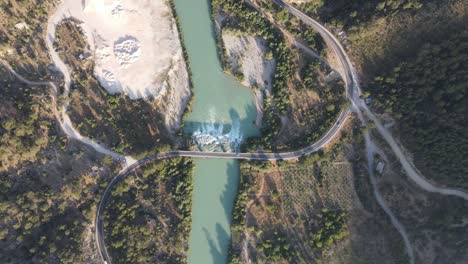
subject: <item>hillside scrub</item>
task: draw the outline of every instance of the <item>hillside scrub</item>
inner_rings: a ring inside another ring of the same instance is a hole
[[[25,0],[21,1],[9,0],[3,0],[0,4],[0,56],[10,62],[18,72],[31,74],[37,79],[46,75],[46,67],[49,63],[49,59],[44,38],[47,25],[47,21],[50,14],[54,7],[52,0]]]
[[[468,151],[468,72],[468,30],[463,32],[455,33],[447,39],[429,43],[421,47],[420,51],[413,57],[405,60],[392,70],[374,79],[367,89],[376,100],[374,107],[380,111],[388,113],[397,119],[401,142],[407,147],[412,154],[416,165],[423,175],[438,182],[458,187],[468,188],[468,181],[466,177],[468,173],[468,161],[465,156]]]
[[[106,206],[104,213],[105,240],[108,241],[109,252],[114,263],[186,263],[188,238],[191,227],[191,215],[193,180],[193,169],[194,163],[192,159],[184,158],[176,158],[169,160],[163,160],[143,167],[141,172],[137,172],[116,185]]]
[[[84,149],[67,140],[60,131],[54,115],[55,107],[52,103],[49,87],[27,87],[9,79],[2,73],[0,95],[0,205],[0,259],[5,263],[86,263],[93,262],[95,257],[90,229],[94,219],[94,210],[99,198],[99,192],[105,188],[107,178],[116,167],[112,160],[104,159],[96,154],[90,154]]]
[[[3,73],[3,78],[0,77],[0,81],[2,85],[2,90],[0,98],[0,139],[0,171],[16,168],[28,162],[34,162],[38,159],[40,151],[46,148],[50,140],[57,138],[57,132],[55,124],[54,106],[51,102],[51,96],[48,91],[49,87],[28,87],[10,80],[9,81]]]
[[[329,81],[325,78],[332,70],[318,61],[292,48],[283,30],[269,19],[269,14],[258,11],[243,1],[219,0],[212,0],[213,12],[220,12],[225,18],[221,26],[222,30],[235,35],[253,35],[261,38],[266,41],[270,55],[276,62],[276,66],[272,84],[273,88],[271,97],[263,96],[264,116],[261,131],[262,136],[258,138],[250,138],[245,144],[246,151],[251,150],[281,150],[297,148],[313,142],[320,138],[335,121],[344,104],[343,98],[344,90],[342,81]],[[288,29],[297,37],[303,40],[314,49],[321,53],[325,52],[324,42],[318,34],[298,21],[276,8],[262,4],[260,8],[267,7],[278,20],[281,26]],[[221,55],[222,61],[226,60]]]
[[[400,12],[416,10],[420,9],[425,4],[435,0],[358,0],[354,1],[340,0],[311,0],[300,5],[307,14],[317,17],[322,21],[335,27],[346,30],[355,26],[371,21],[373,18],[391,15],[395,15]]]
[[[370,0],[347,1],[324,0],[326,1],[311,0],[296,4],[298,8],[310,16],[325,24],[340,40],[344,45],[357,68],[361,73],[361,78],[363,82],[371,81],[374,77],[394,68],[404,59],[412,56],[417,52],[420,46],[435,39],[444,39],[452,32],[466,27],[468,2],[463,0]]]

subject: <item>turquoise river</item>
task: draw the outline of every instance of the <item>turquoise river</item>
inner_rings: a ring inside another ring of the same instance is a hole
[[[231,130],[237,123],[244,138],[260,133],[253,125],[256,115],[252,92],[224,73],[218,59],[214,31],[214,26],[211,19],[209,0],[174,0],[191,67],[195,99],[192,112],[185,124],[186,133],[193,133],[198,127],[209,125],[224,125],[224,130]],[[236,160],[216,160],[196,159],[192,217],[192,230],[190,236],[188,262],[194,264],[225,263],[227,256],[227,250],[230,239],[230,230],[231,214],[238,185],[239,173],[239,166]]]

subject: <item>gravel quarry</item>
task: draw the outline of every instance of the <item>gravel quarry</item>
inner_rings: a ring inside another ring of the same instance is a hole
[[[71,18],[79,23],[94,54],[95,64],[94,74],[104,88],[111,94],[124,93],[132,99],[147,98],[159,98],[167,94],[170,87],[180,87],[188,92],[188,76],[184,61],[178,32],[170,6],[166,1],[160,0],[156,1],[144,0],[135,1],[129,0],[87,0],[83,1],[65,0],[58,8],[51,22],[55,26],[64,19]]]

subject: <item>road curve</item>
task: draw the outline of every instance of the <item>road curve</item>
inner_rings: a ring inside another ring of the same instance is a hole
[[[95,233],[98,250],[102,260],[106,263],[110,263],[110,259],[104,241],[104,235],[102,219],[102,212],[112,189],[121,179],[131,174],[134,170],[143,165],[153,161],[158,160],[176,157],[216,158],[247,160],[285,160],[297,158],[309,154],[313,153],[319,150],[329,143],[338,133],[344,124],[351,111],[350,109],[345,109],[341,111],[337,120],[334,124],[321,139],[311,145],[295,151],[279,153],[268,153],[264,152],[254,153],[231,153],[209,152],[187,151],[172,151],[154,156],[150,156],[142,159],[125,168],[114,177],[107,187],[102,196],[96,212],[95,222],[96,226]],[[305,24],[309,24],[320,33],[325,40],[333,49],[339,58],[342,65],[344,74],[343,78],[346,86],[346,95],[351,98],[354,90],[352,74],[346,56],[340,48],[340,44],[327,29],[314,20],[309,18],[296,9],[293,8],[288,10],[296,16],[302,16],[301,19],[310,20]],[[287,9],[288,6],[281,1],[273,1]],[[248,0],[247,4],[252,4]]]
[[[300,157],[317,151],[329,143],[340,130],[351,110],[347,109],[341,112],[339,118],[328,132],[318,141],[311,145],[296,151],[280,153],[225,153],[209,152],[187,151],[174,151],[144,158],[123,169],[108,185],[99,203],[96,213],[96,239],[99,252],[102,260],[106,263],[110,263],[110,259],[104,243],[103,235],[103,226],[101,214],[113,187],[123,178],[130,174],[139,167],[150,162],[158,160],[176,157],[219,158],[246,160],[268,160],[291,159]],[[280,0],[270,0],[286,9],[292,14],[300,19],[306,24],[312,27],[323,37],[325,41],[333,50],[337,56],[342,67],[342,76],[346,85],[346,92],[347,96],[363,122],[365,123],[360,110],[364,106],[359,98],[361,93],[355,72],[347,54],[342,46],[332,33],[319,23],[306,15],[292,6]],[[394,225],[403,237],[411,259],[414,263],[414,258],[407,234],[403,227],[385,204],[382,199],[378,199],[379,203],[385,211],[390,217]],[[461,196],[459,192],[442,192],[440,193]],[[381,198],[375,188],[374,193],[377,192],[377,198]],[[421,187],[421,182],[416,181]],[[427,189],[427,185],[422,188]]]
[[[96,142],[86,137],[81,135],[72,125],[72,123],[65,109],[65,104],[60,112],[59,108],[57,103],[57,111],[61,113],[57,115],[57,120],[63,132],[69,137],[79,141],[84,144],[89,146],[93,148],[98,152],[107,155],[111,156],[112,158],[121,162],[126,166],[127,166],[137,161],[133,159],[133,158],[116,153],[102,146]],[[4,60],[0,60],[0,64],[1,64],[13,75],[20,81],[30,86],[50,86],[53,90],[56,95],[58,91],[57,86],[54,82],[49,81],[32,81],[27,79],[18,73]]]
[[[110,259],[104,241],[104,234],[102,218],[102,212],[113,188],[117,183],[140,167],[146,164],[154,161],[178,157],[208,158],[213,159],[226,159],[249,160],[261,160],[265,161],[270,160],[285,160],[298,158],[318,151],[328,144],[339,132],[345,123],[351,111],[346,109],[341,111],[337,120],[334,124],[321,139],[311,145],[295,151],[278,153],[259,152],[255,153],[235,153],[213,152],[187,151],[171,151],[153,156],[149,156],[141,159],[120,171],[111,181],[106,188],[100,200],[96,211],[95,222],[95,237],[99,253],[101,258],[104,263],[110,263]]]
[[[359,106],[366,105],[361,102],[360,97],[361,93],[355,72],[348,56],[340,42],[336,39],[332,33],[316,21],[290,5],[285,3],[280,0],[270,0],[280,5],[308,25],[318,31],[327,43],[335,52],[338,57],[343,70],[342,74],[348,87],[347,92],[347,96],[353,107],[353,109],[357,114],[363,125],[367,125],[367,123],[363,116]],[[369,131],[364,131],[364,135],[366,146],[368,165],[369,176],[373,189],[373,193],[376,200],[379,205],[389,217],[392,224],[399,233],[403,239],[411,264],[415,263],[414,254],[410,240],[405,228],[386,204],[378,190],[376,181],[373,170],[373,154],[371,146],[373,146]]]
[[[426,179],[419,171],[408,157],[404,154],[402,149],[388,130],[384,127],[380,121],[360,98],[361,92],[356,72],[348,56],[343,47],[333,34],[319,23],[306,15],[294,7],[280,0],[271,0],[284,8],[307,24],[311,26],[322,35],[327,43],[333,48],[343,66],[345,81],[352,86],[348,91],[348,97],[355,108],[358,115],[362,116],[361,109],[375,124],[377,130],[388,144],[400,162],[408,177],[412,180],[421,188],[426,191],[430,192],[459,197],[465,200],[468,200],[468,194],[466,191],[452,188],[447,188],[435,186]]]

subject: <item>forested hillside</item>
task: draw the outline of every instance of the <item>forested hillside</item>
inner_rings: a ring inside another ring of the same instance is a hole
[[[104,212],[105,239],[109,245],[109,251],[113,263],[186,263],[188,238],[191,226],[191,215],[193,180],[192,174],[194,163],[192,159],[186,158],[177,158],[169,160],[159,161],[143,167],[142,171],[128,177],[116,186],[112,193],[108,204]]]
[[[367,22],[375,17],[390,15],[396,15],[398,12],[408,10],[416,10],[424,6],[423,5],[435,1],[431,0],[356,0],[352,1],[346,0],[312,0],[309,4],[305,5],[306,8],[304,9],[307,13],[319,16],[323,22],[330,23],[337,27],[346,29],[358,25],[363,22]]]
[[[412,56],[422,44],[437,38],[446,38],[448,33],[467,24],[466,14],[468,2],[464,0],[356,0],[352,1],[344,0],[308,0],[304,1],[286,0],[292,3],[296,2],[299,9],[322,22],[337,35],[351,56],[353,62],[361,72],[361,79],[365,81],[398,65],[402,58]]]
[[[468,30],[458,33],[454,33],[450,38],[433,42],[423,46],[414,58],[408,58],[397,67],[382,76],[376,77],[368,89],[377,100],[376,107],[389,113],[398,120],[399,129],[403,143],[414,155],[416,165],[426,177],[452,186],[468,188],[468,160],[466,156],[468,150]]]

